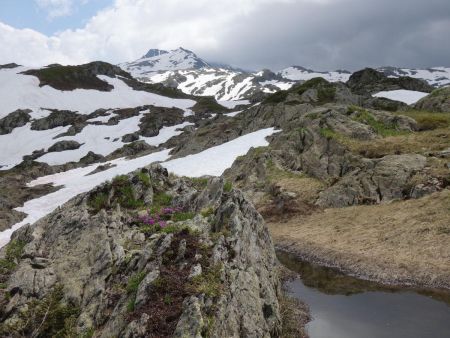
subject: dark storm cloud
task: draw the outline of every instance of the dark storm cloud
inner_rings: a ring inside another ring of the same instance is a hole
[[[262,6],[249,16],[236,21],[221,39],[221,49],[215,52],[204,50],[197,51],[207,59],[220,61],[252,69],[268,68],[279,69],[291,65],[298,65],[325,70],[341,68],[353,70],[368,66],[382,66],[387,65],[413,67],[450,66],[450,0],[331,0],[321,4],[310,2],[304,2],[269,4]]]

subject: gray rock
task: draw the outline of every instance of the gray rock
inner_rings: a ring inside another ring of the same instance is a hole
[[[159,270],[156,266],[155,269],[151,270],[145,277],[139,285],[138,292],[137,290],[135,305],[136,309],[137,309],[147,301],[149,295],[151,294],[153,285],[152,285],[154,281],[158,278],[160,274]]]
[[[72,140],[63,140],[65,141],[60,141],[54,144],[50,147],[48,148],[48,152],[59,152],[69,150],[73,150],[77,149],[81,147],[81,144],[76,141]]]
[[[32,110],[20,110],[20,109],[15,111],[0,119],[0,135],[11,133],[12,130],[18,127],[24,126],[25,124],[29,122],[31,118],[29,114]]]
[[[450,113],[450,87],[445,87],[438,89],[434,90],[431,94],[422,99],[415,104],[415,109],[433,112]]]

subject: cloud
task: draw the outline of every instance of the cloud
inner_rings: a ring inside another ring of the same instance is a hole
[[[73,0],[35,0],[38,7],[48,12],[47,18],[50,20],[60,17],[68,16],[72,13],[73,7]]]
[[[67,63],[78,63],[99,59],[115,63],[132,60],[142,55],[150,48],[172,49],[181,46],[193,50],[207,60],[228,63],[251,69],[266,67],[277,69],[294,64],[321,69],[341,68],[356,69],[366,66],[395,65],[425,67],[423,66],[449,65],[450,55],[447,39],[450,29],[450,3],[446,0],[300,0],[151,0],[116,0],[111,6],[97,13],[82,28],[64,31],[49,37],[31,30],[19,30],[0,23],[0,63],[13,61],[35,66],[54,62]],[[54,9],[53,15],[61,15],[74,8],[71,0],[36,0]]]

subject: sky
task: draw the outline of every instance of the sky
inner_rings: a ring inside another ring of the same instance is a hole
[[[297,65],[318,70],[330,70],[339,69],[356,70],[364,67],[391,66],[414,67],[450,66],[450,0],[206,0],[0,0],[0,64],[14,62],[28,66],[41,66],[52,63],[75,64],[98,60],[116,63],[135,60],[151,48],[172,49],[183,47],[191,50],[207,61],[230,64],[242,68],[256,70],[264,68],[279,70],[291,65]]]

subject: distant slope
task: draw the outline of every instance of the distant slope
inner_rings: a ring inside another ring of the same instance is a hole
[[[295,81],[306,81],[316,77],[320,77],[325,79],[330,82],[338,82],[336,81],[346,82],[350,78],[351,72],[344,70],[339,70],[326,72],[322,72],[316,71],[299,66],[291,66],[280,71],[278,74],[284,78]]]
[[[407,76],[418,79],[422,79],[426,81],[431,85],[435,87],[441,87],[450,85],[450,68],[442,67],[436,67],[424,69],[411,69],[405,68],[387,67],[383,67],[378,69],[381,72],[390,77],[394,77]]]
[[[118,65],[141,81],[153,84],[161,84],[167,87],[178,88],[186,94],[204,96],[213,96],[218,100],[237,100],[248,99],[257,101],[274,92],[288,89],[297,82],[307,81],[313,78],[319,77],[331,82],[348,82],[352,73],[346,70],[326,71],[318,71],[299,66],[291,66],[281,70],[276,73],[269,70],[264,70],[257,72],[251,72],[227,65],[208,62],[199,57],[194,52],[181,48],[169,51],[156,49],[150,49],[147,54],[135,61]],[[450,68],[437,67],[424,70],[388,67],[376,69],[388,77],[393,78],[407,76],[417,79],[422,79],[435,88],[450,84]]]

